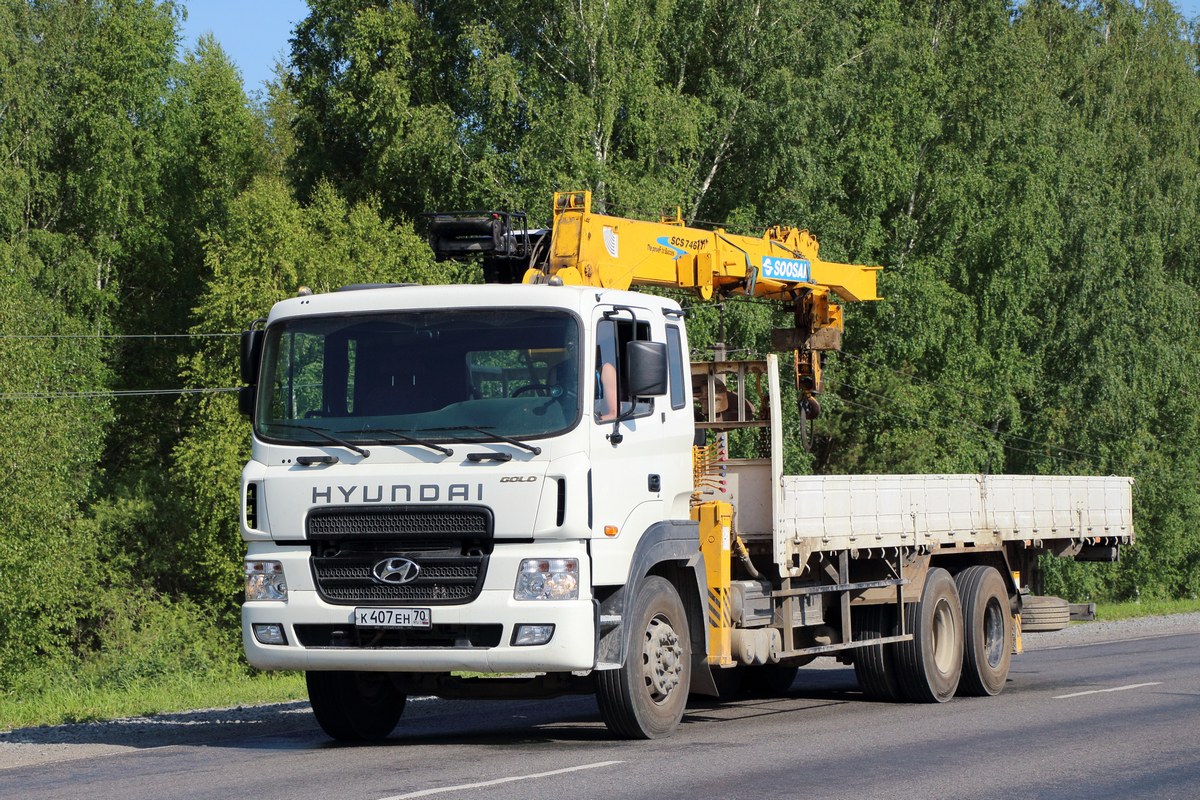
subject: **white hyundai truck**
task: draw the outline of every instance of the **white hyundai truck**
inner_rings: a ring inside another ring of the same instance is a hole
[[[802,422],[819,412],[820,353],[840,345],[841,310],[827,299],[873,299],[874,271],[824,262],[776,228],[760,240],[592,214],[586,193],[556,198],[556,222],[543,247],[515,248],[505,215],[458,215],[435,222],[449,252],[477,250],[526,261],[487,268],[521,283],[456,286],[371,286],[287,299],[242,337],[242,408],[253,422],[252,458],[243,471],[242,535],[247,544],[243,638],[248,661],[259,669],[304,670],[317,722],[334,739],[357,740],[388,736],[411,694],[500,697],[595,693],[605,724],[619,738],[668,736],[682,717],[689,693],[725,697],[740,684],[762,690],[787,688],[802,665],[821,655],[852,663],[867,697],[941,703],[957,694],[998,695],[1019,642],[1024,610],[1028,629],[1066,624],[1066,604],[1029,594],[1041,554],[1110,561],[1133,539],[1130,479],[963,475],[786,477],[782,463],[783,397],[777,359],[690,361],[684,314],[675,300],[625,289],[630,283],[688,286],[702,296],[738,291],[795,302],[797,326],[776,337],[794,351],[796,407]]]

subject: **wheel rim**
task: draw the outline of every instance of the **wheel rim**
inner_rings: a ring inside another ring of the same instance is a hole
[[[651,698],[656,703],[664,703],[669,696],[680,684],[683,671],[683,649],[680,640],[667,619],[661,616],[657,616],[652,619],[647,627],[643,649],[643,672],[645,683]]]
[[[985,657],[989,666],[994,669],[1002,662],[1007,641],[1004,632],[1004,612],[998,600],[992,598],[987,605],[984,612],[983,629]]]
[[[955,645],[957,638],[956,624],[950,604],[944,600],[940,600],[935,608],[932,629],[934,663],[939,672],[947,674],[952,670],[957,653]]]

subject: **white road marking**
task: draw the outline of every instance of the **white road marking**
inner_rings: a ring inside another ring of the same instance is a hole
[[[379,800],[405,800],[456,791],[486,787],[507,783],[553,776],[578,771],[617,765],[625,762],[622,761],[606,761],[527,775],[501,778],[475,783],[427,789],[405,794],[386,797]]]
[[[1068,694],[1053,697],[1052,699],[1064,699],[1093,694],[1115,692],[1158,685],[1162,682],[1150,682],[1097,690],[1084,691]]]

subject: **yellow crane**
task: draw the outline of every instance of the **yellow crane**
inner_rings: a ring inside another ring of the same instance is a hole
[[[522,280],[526,283],[556,282],[619,289],[642,285],[689,289],[704,299],[737,295],[771,299],[792,305],[795,327],[773,331],[773,346],[780,351],[793,350],[801,416],[813,419],[820,410],[814,396],[822,390],[821,352],[840,349],[843,327],[842,307],[831,301],[833,296],[845,302],[878,300],[876,274],[882,267],[831,262],[820,259],[818,240],[806,230],[775,225],[757,237],[730,234],[721,229],[709,230],[686,227],[680,215],[651,222],[593,213],[590,191],[556,192],[550,244],[546,257],[531,263]]]

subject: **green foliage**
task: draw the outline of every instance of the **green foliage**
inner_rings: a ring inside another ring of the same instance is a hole
[[[436,264],[408,221],[426,210],[507,205],[547,224],[552,190],[592,188],[598,208],[641,218],[680,206],[686,216],[752,235],[775,222],[807,226],[822,240],[825,259],[880,264],[883,302],[848,306],[844,351],[826,359],[827,390],[812,454],[792,431],[784,447],[789,472],[984,472],[1133,474],[1139,543],[1112,567],[1046,562],[1047,589],[1075,599],[1193,597],[1200,588],[1200,396],[1192,385],[1200,366],[1200,102],[1196,35],[1167,2],[744,0],[311,1],[275,84],[250,103],[234,66],[211,37],[177,56],[179,6],[153,0],[0,0],[0,430],[5,498],[0,514],[0,692],[61,667],[103,682],[139,687],[178,670],[236,673],[228,632],[195,620],[231,620],[239,587],[238,473],[248,454],[247,426],[235,411],[235,344],[234,334],[303,285],[319,291],[350,283],[475,281],[479,272]],[[723,311],[683,296],[693,354],[703,357],[720,338],[746,356],[769,352],[769,329],[787,325],[786,314],[767,304],[729,301]],[[110,398],[107,390],[205,389],[202,394]],[[171,340],[63,338],[147,333],[196,335]],[[188,656],[153,652],[157,640]]]
[[[0,730],[24,724],[48,724],[246,702],[295,698],[303,693],[295,678],[276,680],[262,686],[240,660],[240,638],[237,626],[216,622],[206,605],[186,599],[175,600],[144,590],[123,588],[101,588],[90,597],[94,605],[85,627],[90,646],[66,668],[55,662],[34,664],[12,677],[6,691],[0,691]]]
[[[155,715],[199,709],[230,709],[233,716],[245,706],[307,699],[303,674],[288,672],[218,675],[210,674],[198,675],[185,671],[160,680],[116,688],[101,681],[88,680],[76,675],[49,674],[40,670],[22,677],[22,691],[0,695],[0,730]]]
[[[443,282],[455,279],[450,267],[434,264],[430,250],[408,225],[398,225],[381,218],[378,206],[366,201],[349,206],[326,182],[315,189],[309,206],[301,207],[281,180],[271,178],[258,181],[232,204],[228,226],[207,241],[208,263],[212,276],[197,306],[197,330],[240,330],[267,313],[273,303],[293,295],[303,285],[320,292],[360,282]],[[241,543],[238,529],[240,470],[249,457],[248,423],[237,413],[235,394],[220,392],[182,401],[191,423],[174,453],[173,480],[189,514],[189,524],[173,544],[174,558],[186,587],[195,593],[231,604],[241,587]],[[237,386],[236,339],[215,339],[188,359],[183,370],[188,384],[197,388]]]
[[[1141,617],[1200,612],[1200,601],[1193,597],[1176,600],[1156,600],[1144,601],[1138,600],[1122,603],[1105,603],[1097,605],[1096,614],[1097,620],[1104,621],[1130,619]]]
[[[310,16],[300,23],[293,38],[292,67],[286,86],[296,100],[294,123],[297,146],[291,163],[294,179],[305,199],[324,181],[332,181],[349,199],[362,200],[372,196],[382,197],[390,214],[411,214],[437,207],[451,195],[460,171],[454,118],[435,84],[438,50],[413,5],[372,0],[312,0]]]

